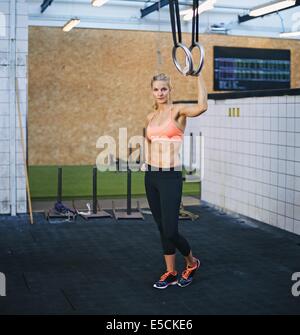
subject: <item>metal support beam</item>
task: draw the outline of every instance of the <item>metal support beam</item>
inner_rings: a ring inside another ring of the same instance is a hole
[[[41,13],[43,13],[48,7],[49,6],[52,4],[53,0],[44,0],[40,7],[41,7]]]
[[[158,1],[154,4],[146,8],[142,9],[141,10],[141,18],[145,17],[146,16],[155,11],[158,11],[160,7],[161,8],[169,4],[169,0],[162,0]],[[160,1],[160,6],[159,4]]]
[[[10,0],[10,9],[9,52],[9,92],[10,96],[9,100],[10,116],[9,115],[10,123],[10,173],[9,177],[10,183],[10,213],[12,216],[16,216],[17,210],[17,186],[16,179],[17,172],[16,167],[17,163],[16,158],[16,128],[17,130],[16,121],[16,29],[17,7],[17,0]]]
[[[276,13],[280,11],[287,10],[295,7],[300,5],[300,0],[297,0],[295,4],[296,5],[294,5],[290,7],[284,8],[280,10],[275,11],[259,16],[251,16],[247,14],[242,16],[238,15],[238,23],[246,22],[247,21],[268,15]]]

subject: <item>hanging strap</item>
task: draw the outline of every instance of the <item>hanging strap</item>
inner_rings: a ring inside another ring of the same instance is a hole
[[[193,11],[192,28],[192,37],[191,46],[194,46],[196,42],[200,41],[199,40],[199,15],[198,10],[199,4],[199,0],[193,0]]]
[[[182,37],[181,26],[180,17],[178,0],[171,0],[169,1],[170,17],[171,22],[172,34],[173,38],[174,46],[178,47],[178,42],[181,43],[182,43]],[[177,38],[176,31],[178,34],[178,40],[177,42]],[[177,31],[176,28],[176,24],[177,26]]]
[[[200,57],[198,67],[193,69],[192,73],[189,74],[193,76],[198,76],[204,64],[204,59],[205,55],[203,46],[199,43],[199,9],[198,11],[199,4],[199,0],[193,0],[193,9],[192,30],[192,36],[191,45],[189,49],[192,54],[192,51],[195,47],[199,49]]]

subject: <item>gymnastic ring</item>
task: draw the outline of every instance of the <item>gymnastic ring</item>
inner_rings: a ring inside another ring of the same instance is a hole
[[[205,54],[205,52],[203,46],[198,42],[194,42],[194,43],[189,49],[192,55],[192,51],[196,46],[199,50],[200,54],[200,58],[199,65],[197,69],[193,69],[192,73],[189,74],[192,76],[198,76],[201,71],[204,64]]]
[[[178,71],[182,74],[186,76],[191,74],[193,71],[193,61],[191,53],[188,47],[181,43],[177,43],[177,45],[174,45],[172,52],[172,58],[175,65]],[[176,52],[178,48],[182,48],[186,56],[186,60],[188,63],[188,68],[186,68],[182,69],[182,68],[178,61],[176,57]]]

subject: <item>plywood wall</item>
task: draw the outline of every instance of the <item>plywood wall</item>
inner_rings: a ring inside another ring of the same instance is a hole
[[[197,80],[192,77],[184,77],[179,74],[173,65],[171,57],[172,39],[169,33],[143,32],[90,29],[74,29],[66,34],[60,28],[40,27],[30,27],[29,33],[28,78],[29,85],[28,114],[28,147],[30,165],[75,165],[94,164],[99,151],[96,147],[97,138],[107,134],[118,140],[119,128],[127,128],[128,136],[141,135],[147,113],[151,112],[152,100],[150,86],[151,77],[158,72],[165,72],[171,76],[174,88],[172,98],[197,100]],[[209,93],[213,92],[213,45],[283,49],[290,49],[292,64],[291,87],[300,87],[300,74],[298,70],[300,63],[300,41],[215,35],[202,35],[201,40],[207,53],[203,74]],[[162,63],[158,65],[157,49],[160,46]],[[190,37],[187,33],[183,38],[187,41]]]

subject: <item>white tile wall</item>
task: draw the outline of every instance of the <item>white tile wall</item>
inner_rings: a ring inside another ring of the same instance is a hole
[[[238,99],[229,99],[222,101],[209,101],[209,108],[204,117],[187,121],[187,132],[193,127],[201,131],[205,137],[205,168],[204,179],[202,183],[202,199],[230,211],[236,212],[300,235],[300,96],[279,96],[277,97],[265,97]],[[240,117],[228,117],[228,107],[240,107]]]
[[[294,191],[294,204],[298,206],[300,206],[300,192]]]
[[[25,137],[25,123],[27,112],[27,73],[26,62],[28,51],[28,18],[27,11],[28,3],[23,0],[18,0],[16,4],[16,13],[10,13],[10,1],[0,0],[0,12],[4,13],[7,28],[4,34],[0,36],[0,185],[0,214],[7,214],[11,213],[11,196],[10,187],[11,183],[10,166],[10,157],[13,155],[10,152],[11,131],[10,110],[11,99],[9,71],[11,53],[10,55],[10,19],[11,15],[16,15],[16,74],[19,82],[20,96],[21,103],[20,107]],[[17,213],[26,212],[26,194],[25,189],[26,185],[24,175],[24,169],[23,162],[17,154],[16,177],[15,181],[16,187]],[[16,139],[16,151],[19,151],[18,147],[19,135],[17,132]],[[19,125],[18,116],[16,120],[15,128],[18,129]]]
[[[286,218],[285,226],[285,230],[289,231],[290,232],[294,232],[294,220],[289,218]]]
[[[286,220],[285,216],[281,215],[277,215],[277,227],[282,228],[280,229],[285,229],[285,223],[286,225],[285,218]]]
[[[300,220],[300,206],[295,205],[294,208],[294,219],[299,220]]]
[[[0,116],[3,115],[9,115],[9,104],[7,103],[0,103]],[[0,80],[2,80],[1,78]]]
[[[298,220],[294,220],[294,223],[293,232],[299,235],[300,235],[300,221]]]

